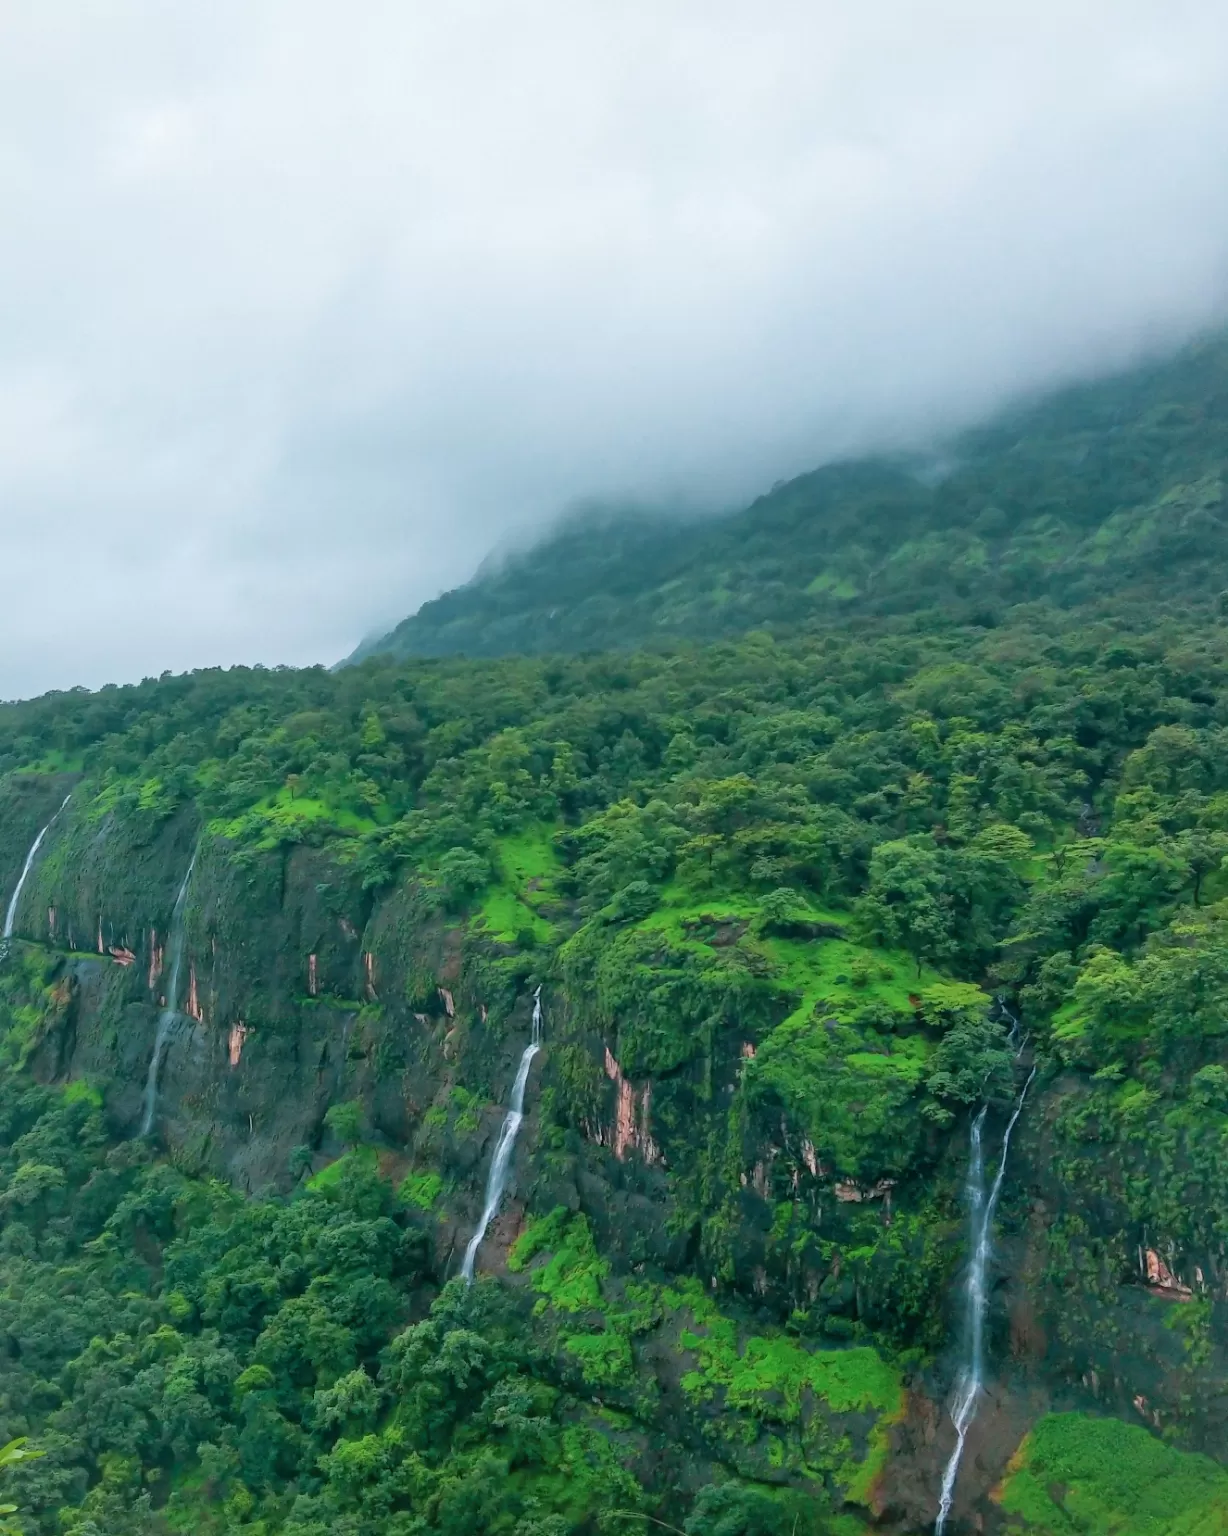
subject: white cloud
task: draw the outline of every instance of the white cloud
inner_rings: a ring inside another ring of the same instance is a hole
[[[0,15],[0,488],[0,696],[215,662],[333,660],[367,630],[467,575],[490,545],[589,493],[732,503],[835,452],[978,416],[1012,391],[1115,363],[1219,317],[1228,288],[1228,11],[1214,0],[1030,0],[757,4],[568,0],[421,7],[217,0],[208,7],[112,3],[10,8]]]

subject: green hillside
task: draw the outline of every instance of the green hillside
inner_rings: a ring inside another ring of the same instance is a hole
[[[374,655],[343,669],[217,669],[0,705],[0,908],[16,894],[13,937],[0,951],[0,1435],[40,1453],[0,1470],[26,1536],[598,1536],[666,1528],[684,1536],[893,1536],[933,1529],[961,1352],[970,1132],[982,1107],[989,1169],[1026,1081],[997,1215],[986,1324],[988,1387],[959,1476],[951,1536],[973,1530],[1178,1536],[1228,1530],[1228,619],[1219,520],[1226,352],[1215,345],[1146,374],[1064,396],[963,442],[961,466],[932,488],[897,466],[846,466],[809,477],[703,534],[643,526],[571,532],[483,586],[440,601],[459,629],[512,652],[533,615],[521,600],[555,561],[575,649],[618,633],[609,649],[490,657]],[[460,1274],[521,1064],[525,1115],[471,1287]],[[639,552],[674,548],[675,629],[632,649],[660,604]],[[975,544],[986,556],[976,582],[950,556]],[[536,997],[544,1014],[540,1053],[527,1057]]]
[[[681,637],[711,639],[759,627],[828,626],[865,618],[933,611],[967,621],[991,619],[1005,606],[1047,598],[1062,606],[1217,594],[1228,582],[1228,508],[1223,483],[1228,427],[1228,341],[1219,337],[1164,364],[1062,392],[946,444],[926,461],[872,459],[829,466],[775,488],[737,516],[681,523],[662,518],[608,515],[574,520],[535,548],[432,602],[359,654],[484,656],[631,647]]]

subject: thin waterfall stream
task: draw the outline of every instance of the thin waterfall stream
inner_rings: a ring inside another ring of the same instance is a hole
[[[170,1034],[178,1017],[177,1007],[181,966],[185,937],[185,911],[187,895],[196,860],[194,853],[175,901],[168,941],[168,981],[164,1005],[158,1019],[153,1052],[149,1066],[143,1097],[143,1114],[140,1135],[149,1135],[153,1129],[161,1064]]]
[[[4,921],[3,932],[0,936],[0,954],[7,953],[12,936],[20,898],[42,843],[71,798],[71,791],[64,799],[60,806],[44,827],[38,833],[28,852],[19,878],[8,905]]]
[[[1033,1067],[1019,1094],[1005,1130],[996,1174],[986,1198],[984,1175],[983,1129],[989,1105],[983,1105],[972,1123],[966,1193],[970,1211],[970,1260],[965,1286],[964,1344],[965,1356],[950,1414],[958,1437],[943,1474],[934,1536],[942,1536],[952,1505],[956,1481],[969,1429],[976,1416],[984,1383],[984,1335],[988,1300],[987,1275],[993,1252],[993,1222],[1005,1174],[1010,1140],[1037,1068]]]
[[[509,1107],[499,1135],[487,1180],[484,1206],[479,1224],[466,1249],[461,1272],[467,1283],[472,1283],[476,1256],[491,1221],[499,1209],[506,1185],[516,1138],[524,1118],[523,1109],[527,1080],[532,1061],[541,1048],[542,1015],[539,986],[534,996],[530,1042],[523,1052],[513,1087]]]

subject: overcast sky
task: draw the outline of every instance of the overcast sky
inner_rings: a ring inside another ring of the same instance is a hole
[[[230,661],[330,661],[471,572],[485,552],[591,494],[728,506],[839,451],[912,437],[978,416],[1012,392],[1125,361],[1217,320],[1228,293],[1228,6],[1221,0],[816,0],[725,4],[718,0],[451,0],[445,5],[245,0],[60,0],[52,5],[0,1],[0,697]]]

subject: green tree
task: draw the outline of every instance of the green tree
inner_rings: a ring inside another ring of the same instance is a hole
[[[343,1144],[354,1146],[360,1143],[365,1116],[361,1101],[351,1100],[332,1105],[326,1113],[324,1119],[326,1124]]]
[[[883,946],[903,948],[914,957],[918,977],[925,963],[942,964],[956,952],[955,912],[947,862],[929,838],[915,837],[881,843],[872,854],[866,894],[856,905],[857,927],[864,937]]]

